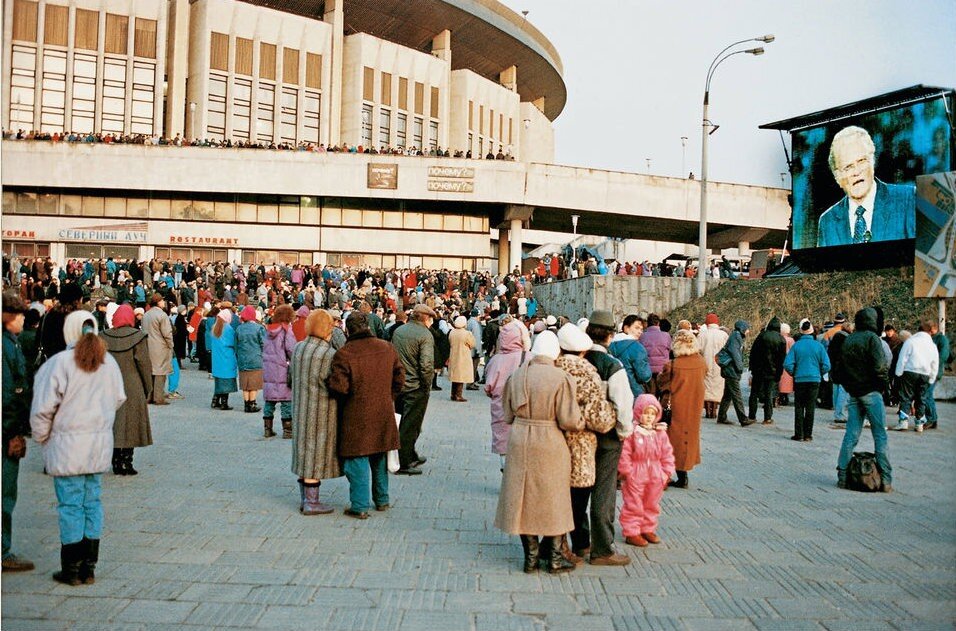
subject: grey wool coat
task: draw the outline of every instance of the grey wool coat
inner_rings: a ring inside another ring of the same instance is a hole
[[[109,352],[116,361],[122,374],[126,401],[116,412],[113,430],[115,448],[132,448],[148,446],[153,443],[147,402],[152,390],[152,369],[146,334],[133,327],[124,326],[107,330],[101,333]]]
[[[513,372],[505,386],[503,397],[505,421],[512,424],[507,451],[507,456],[495,520],[496,527],[509,534],[551,536],[562,535],[574,529],[570,495],[571,477],[571,456],[563,431],[581,431],[585,425],[576,397],[575,385],[571,376],[555,366],[553,361],[546,357],[538,356]]]
[[[337,451],[338,443],[338,413],[336,400],[331,398],[327,386],[335,351],[329,343],[319,338],[310,336],[295,346],[290,366],[292,374],[293,433],[292,472],[300,478],[321,480],[340,477],[342,473]]]

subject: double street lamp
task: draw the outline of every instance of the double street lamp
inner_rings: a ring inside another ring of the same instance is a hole
[[[711,81],[716,70],[722,62],[733,56],[741,54],[761,55],[765,52],[763,47],[757,47],[745,49],[731,50],[737,46],[751,42],[758,42],[769,43],[774,41],[774,35],[766,35],[760,37],[750,38],[734,42],[726,47],[716,55],[709,67],[706,78],[703,102],[702,131],[702,152],[699,241],[698,271],[696,277],[697,296],[702,296],[706,290],[706,277],[709,266],[707,251],[707,189],[708,167],[708,141],[709,135],[715,132],[719,126],[713,124],[709,119],[709,98]]]

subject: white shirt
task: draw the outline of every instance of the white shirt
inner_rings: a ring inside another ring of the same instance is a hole
[[[928,376],[930,385],[935,382],[938,370],[939,354],[938,350],[930,335],[923,331],[919,331],[906,340],[901,349],[897,364],[896,375],[901,377],[905,371]]]
[[[856,210],[861,205],[864,209],[863,219],[866,223],[866,231],[872,235],[872,228],[873,212],[877,187],[875,180],[870,190],[861,202],[857,203],[848,196],[848,208],[849,224],[851,240],[855,237],[854,228],[856,221]]]

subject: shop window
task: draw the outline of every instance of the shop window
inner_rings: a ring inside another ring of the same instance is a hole
[[[341,255],[338,253],[329,253],[327,256],[327,264],[333,266],[341,266]]]

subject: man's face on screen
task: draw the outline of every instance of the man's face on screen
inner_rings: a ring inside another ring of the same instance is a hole
[[[861,136],[852,136],[841,140],[835,150],[835,164],[837,171],[837,182],[851,200],[860,201],[869,193],[874,183],[874,170],[873,157],[867,145]]]

